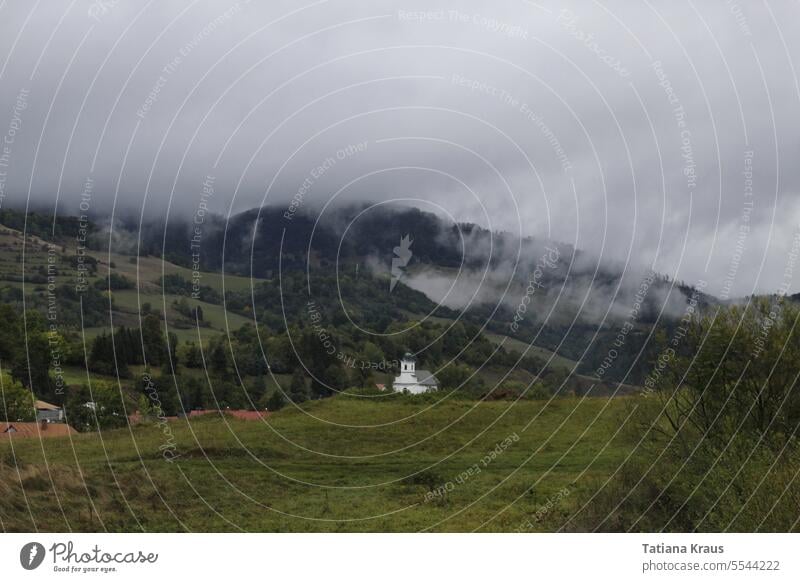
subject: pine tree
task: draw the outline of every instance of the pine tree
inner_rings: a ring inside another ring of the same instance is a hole
[[[296,403],[301,403],[307,400],[310,396],[309,391],[304,374],[300,368],[297,368],[293,374],[289,389],[289,398]]]

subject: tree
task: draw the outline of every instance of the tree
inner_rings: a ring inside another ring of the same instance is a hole
[[[13,377],[24,385],[42,396],[50,396],[53,392],[53,382],[49,374],[52,357],[45,320],[43,316],[38,312],[31,310],[26,313],[23,348],[18,351],[11,372]]]
[[[221,338],[213,343],[209,356],[210,369],[217,375],[222,378],[228,377],[228,360],[226,347],[224,344],[224,339]]]
[[[347,388],[349,379],[347,373],[341,364],[337,363],[332,364],[325,369],[321,379],[312,381],[312,393],[318,398],[329,396],[333,393],[340,392]]]
[[[164,416],[174,416],[179,412],[180,406],[172,378],[154,377],[150,376],[148,371],[146,378],[141,385],[142,393],[150,400],[154,408],[159,408]]]
[[[662,339],[660,350],[646,379],[644,393],[635,403],[635,407],[622,413],[623,436],[638,454],[623,465],[611,483],[595,489],[591,503],[577,502],[588,509],[575,526],[580,529],[659,531],[790,531],[796,528],[798,500],[800,496],[800,447],[796,439],[800,418],[800,393],[797,381],[800,372],[799,309],[781,298],[754,299],[750,305],[722,308],[709,315],[682,322],[670,336]]]
[[[11,378],[9,374],[3,373],[0,379],[0,387],[2,390],[0,393],[0,418],[6,422],[23,422],[35,420],[34,398],[32,393],[19,382]]]
[[[670,344],[662,351],[654,394],[666,406],[664,414],[671,434],[687,434],[692,431],[704,434],[715,446],[724,447],[733,436],[744,434],[769,435],[775,446],[780,448],[787,444],[800,424],[800,393],[797,389],[796,379],[800,369],[800,346],[794,326],[800,313],[797,307],[781,300],[756,299],[749,307],[734,307],[721,310],[718,314],[694,321],[686,334],[685,348],[679,351]]]
[[[201,353],[197,345],[193,342],[187,342],[182,344],[179,354],[180,359],[186,367],[195,369],[204,367]]]
[[[89,431],[118,428],[125,426],[127,422],[121,394],[117,386],[113,384],[95,381],[90,388],[84,384],[80,388],[71,390],[66,402],[65,409],[67,422],[76,429],[83,432]]]
[[[286,334],[282,335],[274,335],[269,337],[266,342],[266,351],[270,367],[275,373],[289,373],[299,367],[296,355]],[[291,329],[287,333],[297,334],[297,329]]]
[[[104,279],[97,280],[95,283],[95,287],[100,290],[110,290],[114,291],[132,289],[135,287],[135,283],[131,280],[123,275],[112,273]]]
[[[250,386],[248,396],[250,400],[257,402],[262,400],[266,396],[267,388],[265,377],[259,373],[253,380]]]
[[[266,401],[266,407],[268,411],[278,411],[286,405],[286,401],[285,399],[279,390],[275,390],[272,394]]]
[[[120,337],[118,336],[113,337],[103,333],[94,339],[89,357],[89,366],[91,370],[101,374],[110,375],[118,375],[118,377],[127,378],[130,374],[126,359],[123,357],[124,353],[120,348],[120,357],[115,358],[115,349],[114,341]]]
[[[180,399],[180,403],[184,411],[189,411],[200,408],[205,408],[204,393],[204,387],[205,383],[194,377],[178,377],[177,382],[179,387]]]
[[[20,325],[20,318],[17,311],[16,312],[12,306],[3,304],[0,307],[0,321],[2,321],[2,325],[0,325],[0,361],[5,367],[10,369],[23,351],[19,339],[22,335]]]
[[[306,383],[306,378],[302,372],[298,367],[293,374],[289,389],[289,398],[295,403],[301,403],[309,399],[310,395],[309,389]]]
[[[474,370],[468,365],[455,362],[451,362],[440,370],[437,375],[442,388],[453,389],[465,388],[468,381]]]
[[[344,383],[342,376],[341,364],[338,363],[330,348],[335,342],[331,337],[320,337],[314,329],[308,328],[303,331],[300,340],[300,348],[304,365],[312,376],[312,394],[317,398],[329,396],[338,384]]]
[[[152,366],[159,366],[163,364],[166,359],[166,347],[159,317],[151,313],[144,317],[141,331],[142,343],[144,347],[145,357],[146,363]]]
[[[255,376],[261,376],[267,372],[267,367],[261,350],[262,350],[256,330],[254,325],[249,324],[244,324],[237,330],[231,334],[233,352],[236,358],[236,364],[240,374]]]

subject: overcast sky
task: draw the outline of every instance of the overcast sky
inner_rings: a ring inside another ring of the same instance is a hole
[[[800,5],[796,2],[687,2],[677,1],[538,3],[516,0],[493,2],[285,1],[245,2],[9,0],[0,9],[0,183],[3,206],[59,204],[62,212],[76,215],[87,180],[91,180],[92,212],[142,211],[148,216],[192,217],[204,196],[203,182],[214,182],[210,205],[221,214],[265,204],[286,205],[293,196],[300,207],[317,208],[332,200],[402,200],[459,220],[566,242],[606,258],[650,266],[691,283],[706,279],[709,291],[726,297],[786,288],[800,292],[800,272],[793,274],[791,247],[800,227],[800,93],[796,73],[800,66]]]

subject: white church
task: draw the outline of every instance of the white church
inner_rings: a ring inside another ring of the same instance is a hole
[[[438,389],[438,382],[433,374],[425,370],[416,370],[416,361],[414,356],[410,353],[406,353],[401,361],[400,375],[396,376],[393,383],[393,390],[396,392],[407,392],[413,394],[420,394]]]

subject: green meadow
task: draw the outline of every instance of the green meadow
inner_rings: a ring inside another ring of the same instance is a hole
[[[620,466],[629,451],[619,432],[621,420],[634,403],[630,398],[562,398],[551,401],[487,402],[442,398],[443,394],[414,397],[346,394],[275,412],[264,422],[215,417],[152,423],[65,438],[17,440],[0,444],[0,517],[4,531],[400,531],[553,531],[565,526],[586,495]]]

